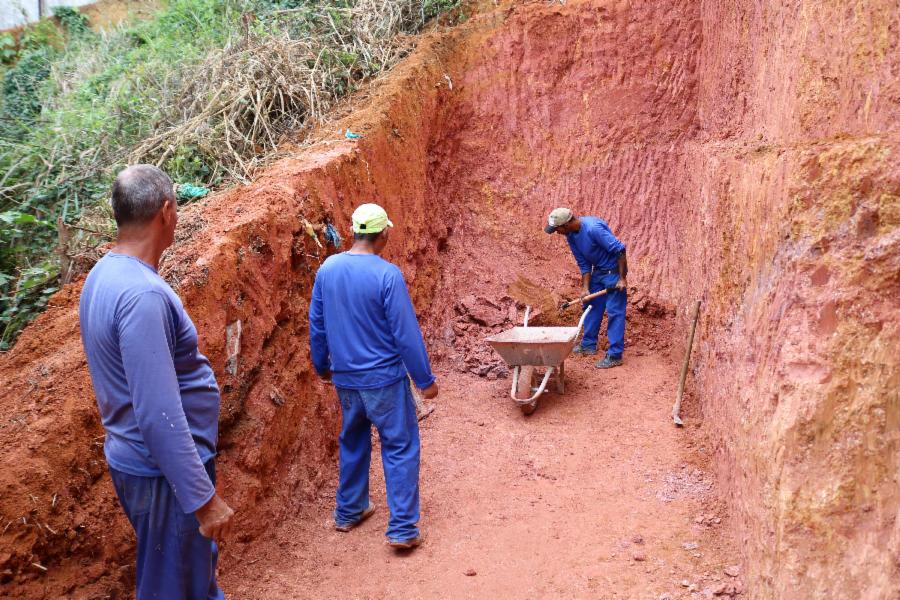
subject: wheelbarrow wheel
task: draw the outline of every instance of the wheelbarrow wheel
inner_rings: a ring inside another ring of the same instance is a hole
[[[516,393],[516,398],[521,399],[525,399],[529,398],[533,395],[533,391],[535,367],[531,366],[521,366]],[[537,400],[526,404],[519,404],[524,415],[530,415],[536,410],[537,404]]]

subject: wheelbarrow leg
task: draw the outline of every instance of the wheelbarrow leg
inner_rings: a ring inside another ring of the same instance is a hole
[[[556,378],[556,389],[559,394],[565,394],[565,366],[563,361],[558,368],[558,372]]]
[[[511,397],[521,409],[524,414],[529,415],[534,412],[537,406],[538,399],[544,392],[551,376],[555,373],[557,367],[547,367],[539,386],[535,389],[531,387],[532,385],[536,368],[533,366],[514,367],[512,385],[510,393]]]
[[[533,393],[533,381],[535,369],[533,366],[515,367],[519,371],[516,386],[515,398],[520,399],[527,399],[531,397]],[[524,414],[529,415],[536,409],[537,403],[537,399],[533,399],[530,403],[519,405]]]

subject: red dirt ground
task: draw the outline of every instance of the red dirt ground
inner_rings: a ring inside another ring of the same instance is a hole
[[[422,422],[423,457],[421,478],[424,545],[409,556],[400,556],[383,543],[387,516],[380,459],[373,461],[372,499],[379,511],[359,529],[343,535],[331,529],[334,476],[316,501],[275,524],[263,541],[225,546],[222,569],[224,589],[237,599],[345,598],[622,598],[649,599],[690,597],[690,593],[745,589],[740,576],[732,579],[723,570],[738,563],[734,545],[729,542],[718,489],[708,468],[711,450],[694,406],[687,407],[688,427],[676,430],[669,415],[678,369],[670,358],[637,346],[622,369],[598,371],[587,358],[569,359],[569,384],[565,395],[545,394],[533,416],[525,417],[508,397],[510,380],[493,381],[445,371],[440,372],[441,395],[433,403],[437,409]]]

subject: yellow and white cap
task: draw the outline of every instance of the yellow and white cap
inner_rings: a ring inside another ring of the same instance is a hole
[[[561,207],[553,210],[549,215],[548,220],[548,224],[544,229],[546,233],[554,233],[557,228],[569,222],[574,217],[572,212],[569,208]]]
[[[378,233],[389,227],[393,227],[393,223],[388,218],[386,211],[379,205],[372,203],[367,203],[359,206],[352,214],[352,228],[354,233],[364,234],[371,233]]]

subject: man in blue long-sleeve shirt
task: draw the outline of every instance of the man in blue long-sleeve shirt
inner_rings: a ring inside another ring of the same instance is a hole
[[[135,165],[119,173],[112,188],[112,206],[118,229],[116,245],[93,267],[82,289],[79,312],[82,339],[103,425],[106,432],[104,448],[113,484],[137,537],[136,599],[197,600],[224,599],[215,579],[217,552],[213,539],[221,539],[228,532],[233,512],[215,491],[215,460],[220,399],[216,379],[208,361],[198,350],[198,334],[177,295],[156,272],[161,254],[172,243],[177,220],[176,201],[172,180],[158,168],[148,165]]]
[[[621,365],[623,356],[627,298],[627,262],[625,245],[615,237],[604,220],[588,216],[576,217],[569,208],[557,208],[550,213],[544,232],[565,235],[573,255],[582,275],[582,282],[585,296],[606,288],[610,292],[588,302],[592,309],[585,319],[583,339],[573,352],[583,354],[596,354],[597,342],[604,311],[608,313],[607,331],[609,346],[605,358],[595,364],[599,368],[609,368]]]
[[[334,517],[336,530],[348,531],[370,516],[375,510],[369,499],[369,472],[371,456],[371,424],[375,425],[380,437],[390,517],[387,532],[389,544],[398,549],[410,549],[419,545],[422,539],[417,524],[419,517],[419,473],[420,451],[418,422],[409,377],[428,399],[437,396],[438,390],[404,278],[399,268],[379,257],[387,242],[392,224],[384,210],[376,204],[363,204],[351,215],[355,241],[350,251],[329,257],[317,272],[309,312],[311,358],[318,375],[334,383],[341,404],[343,419],[340,437],[340,470]]]

